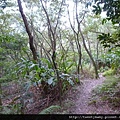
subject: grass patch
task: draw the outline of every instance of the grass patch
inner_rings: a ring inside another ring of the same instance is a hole
[[[103,84],[99,86],[93,90],[93,96],[100,96],[100,97],[102,101],[107,101],[105,100],[109,101],[109,104],[110,102],[113,106],[118,107],[120,106],[120,79],[115,77],[116,76],[107,76],[106,79]]]

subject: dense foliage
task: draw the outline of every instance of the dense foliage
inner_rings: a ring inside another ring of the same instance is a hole
[[[108,33],[102,33],[102,34],[98,36],[99,41],[100,40],[104,47],[114,48],[115,47],[120,47],[120,1],[118,0],[108,0],[104,1],[100,0],[95,0],[96,5],[92,6],[94,7],[93,13],[94,12],[97,14],[101,14],[103,10],[105,13],[106,11],[106,16],[107,16],[104,20],[103,18],[102,24],[104,24],[107,20],[111,20],[112,22],[115,26],[116,31],[113,33],[112,34]]]

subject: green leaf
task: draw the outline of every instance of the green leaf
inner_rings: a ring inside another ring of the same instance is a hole
[[[68,71],[74,64],[75,63],[71,63],[66,69]]]
[[[36,66],[36,64],[33,64],[29,67],[30,69],[35,67],[33,66]]]
[[[97,9],[97,6],[93,5],[93,8]]]
[[[69,84],[73,86],[74,84],[74,83],[70,77],[66,80],[70,83]]]
[[[102,21],[102,25],[106,23],[107,21],[107,19],[103,19]]]
[[[51,85],[53,83],[54,77],[50,77],[52,78],[48,79],[48,84]]]

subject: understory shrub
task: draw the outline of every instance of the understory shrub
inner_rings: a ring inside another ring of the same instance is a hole
[[[91,78],[91,79],[95,77],[95,72],[93,67],[91,67],[91,68],[87,65],[83,67],[83,77],[87,78]]]
[[[104,76],[114,75],[115,73],[115,69],[110,69],[108,70],[103,73],[103,77]]]
[[[93,93],[96,97],[96,95],[99,96],[100,96],[101,100],[105,101],[109,101],[109,104],[110,102],[113,106],[118,107],[120,106],[120,79],[114,76],[107,76],[106,79],[103,84],[99,86],[93,90]]]

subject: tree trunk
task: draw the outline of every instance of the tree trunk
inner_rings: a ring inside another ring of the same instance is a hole
[[[1,84],[3,83],[0,83],[0,106],[2,106],[2,87]],[[2,66],[0,66],[0,79],[2,77],[3,71]],[[1,110],[1,109],[0,108],[0,110]]]
[[[19,10],[21,14],[23,20],[26,30],[27,33],[29,37],[29,42],[30,48],[32,52],[33,58],[33,60],[37,61],[37,55],[36,50],[34,46],[34,42],[32,34],[30,30],[28,22],[24,13],[23,10],[21,3],[21,0],[17,0],[19,8]]]
[[[17,0],[19,8],[19,10],[21,14],[25,27],[27,33],[29,38],[29,43],[30,49],[32,52],[33,59],[36,63],[37,61],[37,54],[34,44],[34,40],[31,30],[30,30],[28,22],[24,13],[23,10],[21,2],[21,0]],[[21,114],[24,114],[24,108],[25,110],[24,105],[24,100],[22,99],[22,95],[21,97],[21,105],[22,103],[21,110]]]
[[[75,40],[78,52],[79,56],[79,58],[77,66],[77,74],[80,74],[80,66],[81,68],[81,72],[83,72],[81,61],[82,58],[81,45],[79,41],[79,30],[76,32],[70,20],[69,11],[68,9],[68,13],[70,25],[75,35],[76,35]],[[78,77],[78,79],[79,79],[79,78]]]
[[[58,15],[56,22],[57,22],[54,28],[52,27],[50,19],[46,9],[44,5],[42,0],[40,0],[40,1],[42,5],[43,10],[45,13],[47,19],[48,27],[48,36],[50,40],[51,44],[52,52],[52,57],[51,55],[52,59],[53,65],[55,73],[57,77],[59,88],[59,95],[60,105],[61,107],[61,103],[62,89],[62,82],[59,76],[59,73],[56,62],[56,30],[58,26],[60,14],[62,9],[62,7],[64,0],[62,0],[61,5],[59,10]]]
[[[96,45],[97,49],[96,47],[97,51],[95,52],[97,52],[96,56],[97,54],[97,59],[98,61],[99,52],[99,48],[98,50],[99,45],[99,41],[97,41],[97,47]]]
[[[93,58],[86,45],[85,40],[85,39],[81,30],[80,26],[79,25],[79,30],[83,41],[83,45],[85,49],[91,60],[93,64],[95,71],[95,73],[96,77],[95,75],[96,79],[99,78],[97,67],[95,62]]]
[[[79,30],[77,33],[75,32],[76,37],[75,41],[77,46],[78,54],[79,59],[78,57],[77,71],[78,76],[80,73],[80,67],[81,69],[82,74],[83,72],[81,61],[82,57],[81,49],[81,45],[79,41]],[[79,80],[79,77],[78,78]]]
[[[78,69],[77,67],[78,76],[80,74],[80,67],[81,69],[82,74],[83,72],[82,66],[81,62],[82,58],[81,45],[79,41],[79,37],[78,34],[79,36],[79,32],[77,35],[77,39],[78,49],[77,47],[79,56],[78,65]],[[78,77],[78,78],[79,78],[80,77]]]
[[[1,83],[0,84],[0,106],[2,106],[2,96],[1,98],[2,94],[2,90]]]
[[[57,77],[59,90],[59,97],[60,107],[62,103],[62,82],[59,76],[59,74],[57,66],[55,62],[56,57],[55,53],[56,54],[54,50],[53,52],[52,59],[55,72]]]
[[[91,46],[90,41],[88,37],[89,36],[86,36],[88,43],[89,52],[91,53],[92,56]],[[91,68],[92,62],[90,58],[90,63],[89,70]]]

